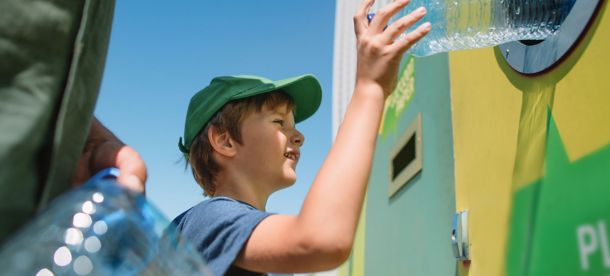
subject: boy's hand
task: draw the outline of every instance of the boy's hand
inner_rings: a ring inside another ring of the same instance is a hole
[[[367,15],[369,10],[375,0],[365,0],[362,4],[354,17],[354,25],[357,42],[358,59],[357,66],[357,84],[368,85],[377,85],[381,87],[384,92],[384,97],[389,96],[396,86],[398,69],[402,55],[416,42],[429,32],[431,24],[427,22],[421,25],[413,31],[406,34],[402,33],[414,24],[424,16],[427,11],[422,7],[403,17],[397,20],[390,25],[385,27],[392,16],[406,6],[411,1],[407,0],[397,0],[386,6],[377,12],[369,25]]]

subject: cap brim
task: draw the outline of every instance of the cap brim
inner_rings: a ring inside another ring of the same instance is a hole
[[[295,123],[300,122],[310,117],[316,112],[320,105],[322,97],[322,90],[320,84],[316,78],[312,75],[309,74],[282,80],[276,81],[276,89],[281,89],[291,96],[296,107],[295,110]]]

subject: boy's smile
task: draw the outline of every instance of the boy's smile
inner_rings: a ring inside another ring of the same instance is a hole
[[[296,162],[298,162],[299,156],[300,158],[300,153],[297,151],[290,151],[284,154],[285,157],[295,161]]]
[[[296,166],[300,157],[300,149],[304,140],[303,135],[296,129],[292,111],[285,104],[274,108],[264,106],[260,112],[254,112],[245,118],[242,124],[242,145],[236,144],[237,152],[236,160],[247,174],[252,182],[268,187],[272,192],[291,185],[296,181]]]

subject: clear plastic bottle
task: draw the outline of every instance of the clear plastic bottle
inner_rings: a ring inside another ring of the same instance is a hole
[[[412,2],[396,16],[391,21],[407,14],[421,6],[427,7],[427,14],[421,22],[429,21],[432,25],[430,33],[413,46],[408,52],[416,56],[428,56],[433,54],[455,50],[489,47],[512,41],[523,40],[542,40],[556,32],[571,9],[576,0],[412,0]]]
[[[140,194],[125,189],[117,185],[114,179],[106,176],[117,176],[118,170],[110,168],[94,177],[82,186],[55,199],[48,208],[6,242],[0,250],[0,266],[3,275],[189,275],[211,275],[200,255],[189,243],[182,239],[176,230],[163,215]]]

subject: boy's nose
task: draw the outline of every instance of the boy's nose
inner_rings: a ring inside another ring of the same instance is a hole
[[[291,143],[295,145],[302,146],[304,143],[304,138],[305,138],[302,133],[295,129],[295,133],[292,136]]]

